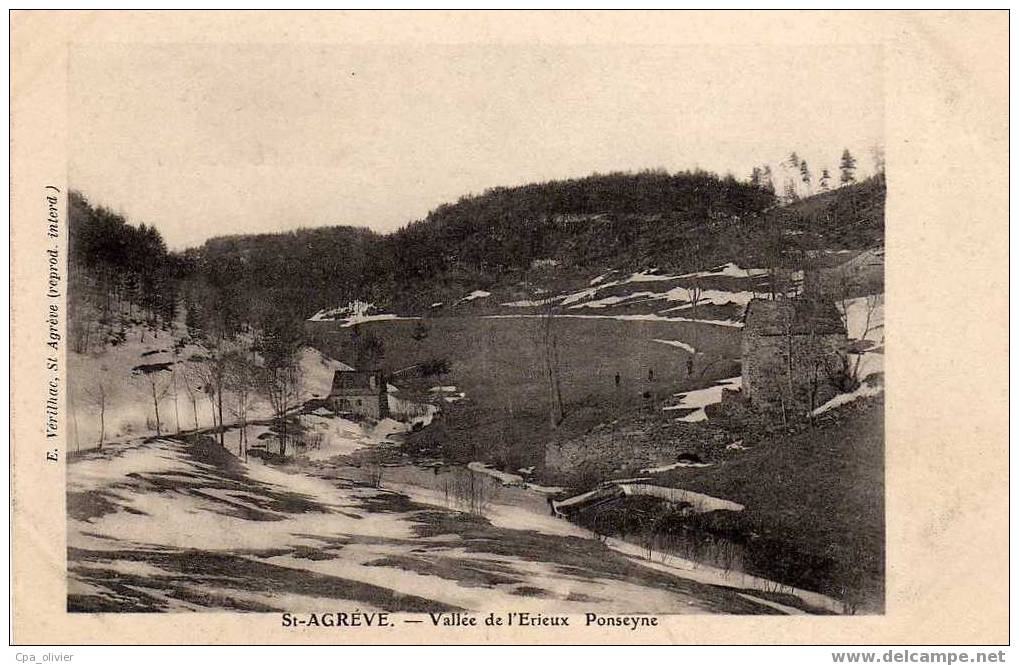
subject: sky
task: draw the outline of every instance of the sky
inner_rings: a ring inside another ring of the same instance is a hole
[[[770,163],[780,177],[779,163],[793,150],[806,159],[816,178],[824,166],[836,173],[843,147],[857,155],[862,176],[872,169],[870,149],[883,143],[882,59],[879,47],[558,46],[384,46],[189,44],[103,44],[74,46],[69,69],[69,184],[94,202],[120,211],[131,222],[155,225],[173,250],[198,245],[210,237],[342,224],[388,232],[423,217],[439,204],[490,188],[603,172],[663,168],[671,172],[696,168],[747,178],[754,165]]]

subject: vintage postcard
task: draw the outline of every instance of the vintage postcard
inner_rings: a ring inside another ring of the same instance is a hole
[[[11,14],[13,637],[17,644],[732,643],[1007,643],[1007,32],[1007,12],[594,12],[440,13],[22,12]]]

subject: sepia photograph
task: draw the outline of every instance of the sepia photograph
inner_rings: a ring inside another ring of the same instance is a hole
[[[111,12],[16,12],[11,31],[24,58],[12,71],[12,330],[14,345],[12,477],[15,488],[15,598],[47,621],[24,631],[59,641],[437,643],[774,642],[938,640],[933,607],[961,609],[1007,571],[1007,418],[1006,334],[1001,199],[980,194],[988,210],[959,214],[964,201],[1004,182],[1008,161],[986,161],[986,180],[955,169],[956,156],[983,163],[979,145],[1007,146],[1007,117],[987,131],[975,120],[956,139],[943,123],[1007,107],[993,67],[977,72],[961,64],[924,68],[943,44],[928,35],[986,34],[989,54],[1008,14],[941,14],[844,12],[743,13],[749,23],[721,39],[739,12],[468,12]],[[958,635],[1000,635],[999,597],[985,594],[986,625],[961,621]],[[62,47],[53,70],[26,66],[45,54],[31,35],[50,25]],[[961,325],[969,347],[950,340]]]
[[[884,571],[883,420],[885,176],[880,49],[423,48],[128,45],[75,46],[69,53],[68,606],[69,612],[312,611],[323,606],[397,612],[479,612],[511,607],[539,613],[654,614],[882,613]],[[760,72],[780,72],[791,84],[778,90]]]

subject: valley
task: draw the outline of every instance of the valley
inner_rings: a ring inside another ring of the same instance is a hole
[[[509,606],[530,611],[632,613],[870,613],[883,611],[883,181],[869,181],[782,205],[758,186],[687,173],[607,176],[493,192],[461,200],[388,237],[343,227],[214,239],[199,249],[168,253],[153,228],[136,227],[79,197],[72,250],[83,266],[72,281],[68,558],[71,611],[316,611],[325,601],[349,611],[474,612]],[[116,234],[144,249],[127,264],[105,245]],[[664,187],[663,198],[619,198],[632,183]],[[834,214],[855,215],[852,226],[832,227]],[[715,197],[711,214],[697,212],[704,196]],[[592,196],[556,198],[562,188]]]

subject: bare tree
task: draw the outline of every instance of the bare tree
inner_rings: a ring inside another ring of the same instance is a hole
[[[690,285],[685,288],[693,317],[696,321],[698,318],[698,307],[702,299],[703,290],[698,277],[693,277]]]
[[[97,444],[97,448],[101,451],[105,438],[105,417],[106,409],[110,395],[107,387],[101,378],[90,388],[86,388],[85,392],[88,396],[91,404],[98,411],[100,426]]]
[[[558,350],[558,338],[555,326],[555,321],[559,308],[559,300],[554,298],[548,298],[542,301],[541,336],[540,342],[542,349],[546,377],[548,385],[550,424],[552,429],[556,429],[565,417],[560,378],[560,364]]]
[[[257,374],[258,391],[272,407],[280,437],[280,454],[285,456],[288,439],[288,414],[298,404],[303,380],[302,370],[299,362],[304,332],[300,323],[291,318],[281,317],[275,310],[266,310],[260,319],[257,335],[253,341],[253,348],[262,357],[262,365]]]
[[[780,295],[785,296],[785,278],[783,273],[785,272],[787,239],[784,235],[782,225],[776,221],[769,223],[759,248],[768,271],[770,296],[772,300],[776,300]]]
[[[186,320],[189,331],[197,337],[203,352],[191,357],[201,384],[201,389],[209,399],[213,410],[213,423],[218,432],[220,445],[225,447],[224,414],[225,387],[228,357],[238,346],[238,339],[243,331],[241,297],[234,288],[234,283],[230,276],[231,264],[218,264],[216,274],[207,276],[206,282],[195,288],[193,311],[189,311]]]
[[[297,405],[302,383],[302,374],[301,369],[295,357],[274,359],[259,370],[258,375],[258,385],[259,391],[266,399],[272,407],[279,432],[280,442],[280,454],[285,456],[288,438],[287,423],[287,415],[292,408]]]
[[[225,445],[224,422],[223,416],[224,410],[224,396],[228,363],[228,358],[232,350],[223,340],[207,349],[207,354],[195,354],[190,358],[193,376],[198,379],[200,389],[208,397],[213,413],[213,427],[218,429],[220,446]]]
[[[231,414],[235,417],[240,428],[238,454],[246,460],[248,451],[247,428],[253,393],[257,385],[258,368],[252,355],[241,350],[237,350],[227,356],[227,364],[225,380],[225,388],[230,390],[233,396],[233,401],[230,406]]]
[[[872,294],[856,298],[850,298],[851,289],[844,282],[837,290],[835,301],[836,308],[849,336],[858,332],[859,336],[850,338],[864,343],[877,327],[876,314],[883,305],[884,299],[883,294]],[[860,367],[864,352],[864,348],[857,348],[852,368],[848,371],[853,384],[858,383]],[[852,312],[858,307],[863,309],[859,319]],[[859,323],[861,328],[857,331],[851,330],[855,323]]]
[[[182,380],[178,376],[179,372],[176,368],[171,372],[170,392],[173,404],[175,420],[175,425],[176,433],[180,434],[181,430],[180,417],[178,403],[178,386]]]
[[[494,479],[488,476],[476,473],[467,469],[461,468],[440,476],[438,487],[443,493],[447,507],[480,516],[485,516],[494,500],[498,497],[502,486]]]
[[[375,448],[368,453],[366,461],[361,467],[363,474],[365,483],[374,488],[382,488],[384,476],[383,455],[379,449]]]
[[[685,289],[693,320],[699,320],[699,306],[703,298],[703,290],[700,275],[706,268],[704,257],[700,243],[695,241],[690,252],[692,272],[691,283]],[[700,327],[695,324],[692,328],[692,345],[694,349],[691,353],[691,358],[688,364],[688,374],[693,374],[695,368],[699,346],[698,332]]]
[[[159,403],[169,392],[171,382],[165,379],[163,373],[168,372],[172,374],[172,362],[164,362],[138,365],[132,369],[132,373],[141,378],[148,388],[153,403],[157,436],[162,434],[161,418],[159,408]]]
[[[229,364],[229,357],[236,349],[236,344],[233,336],[220,335],[207,335],[204,342],[206,352],[197,354],[191,357],[195,373],[199,379],[202,391],[206,394],[212,407],[212,419],[214,428],[218,428],[219,436],[219,445],[226,446],[223,422],[223,401],[226,390],[226,375]]]
[[[190,362],[183,365],[179,374],[181,384],[184,388],[193,410],[194,424],[195,431],[199,429],[199,422],[197,406],[198,400],[198,394],[202,389],[203,384],[201,368]]]

